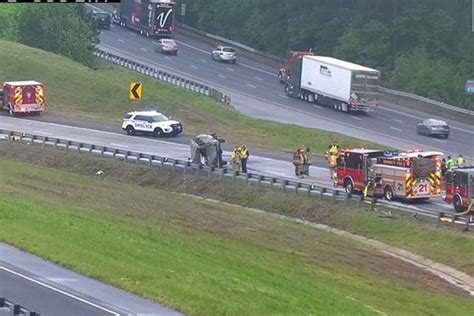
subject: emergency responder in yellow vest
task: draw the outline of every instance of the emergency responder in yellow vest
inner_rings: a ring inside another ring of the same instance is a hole
[[[249,156],[249,151],[246,146],[247,145],[242,145],[240,152],[240,157],[241,161],[242,171],[243,173],[247,173],[247,163]]]
[[[304,175],[309,175],[309,170],[312,160],[312,155],[309,147],[306,147],[306,149],[303,154],[304,160],[304,172],[303,170]]]
[[[240,154],[241,148],[235,146],[232,152],[231,153],[231,160],[234,172],[235,171],[240,171],[241,165],[241,159]]]
[[[337,164],[337,158],[339,154],[339,146],[337,140],[335,140],[329,147],[327,152],[326,153],[327,160],[329,164],[329,170],[331,179],[333,178],[334,174],[334,169],[336,168]]]
[[[303,176],[304,155],[304,151],[302,149],[298,148],[294,154],[293,159],[293,163],[295,167],[295,175],[301,178],[303,178],[304,174]]]
[[[448,156],[447,159],[446,164],[446,168],[447,170],[451,170],[454,166],[454,163],[452,158],[450,157],[452,156]]]
[[[456,162],[457,166],[462,168],[463,166],[464,168],[465,160],[462,154],[459,154]]]

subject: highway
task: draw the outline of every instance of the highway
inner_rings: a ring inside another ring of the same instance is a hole
[[[0,242],[0,296],[46,316],[67,315],[109,316],[130,315],[155,315],[178,316],[182,314],[121,290],[80,275],[47,261]]]
[[[450,139],[440,139],[417,135],[415,127],[418,122],[428,117],[414,109],[410,109],[392,104],[382,104],[368,115],[360,114],[341,113],[325,107],[289,98],[285,95],[283,86],[278,81],[276,75],[277,69],[264,64],[260,64],[251,59],[241,56],[237,64],[225,64],[212,61],[209,52],[215,47],[193,35],[177,33],[175,37],[180,49],[178,56],[167,56],[154,52],[154,40],[141,36],[136,32],[113,25],[110,31],[106,30],[102,32],[99,47],[127,58],[159,68],[215,87],[231,96],[233,106],[241,112],[250,116],[309,127],[332,131],[403,149],[418,147],[442,151],[455,156],[461,152],[469,161],[474,161],[474,129],[473,125],[447,120],[451,127]]]
[[[67,125],[0,116],[0,126],[5,129],[19,132],[51,137],[56,137],[73,141],[139,152],[171,158],[185,160],[190,159],[190,150],[189,145],[176,142],[176,139],[161,139],[152,137],[130,136],[118,129],[114,132]],[[250,158],[248,168],[249,172],[256,174],[261,174],[300,181],[305,183],[328,187],[332,187],[327,167],[311,166],[310,172],[310,176],[303,179],[298,179],[294,174],[294,168],[290,161],[266,157],[252,154]],[[395,201],[391,202],[392,205],[410,209],[414,211],[427,211],[435,215],[440,211],[447,212],[452,212],[452,206],[445,203],[439,197],[431,200],[408,204]],[[230,160],[230,152],[224,152],[223,158],[228,161]],[[91,170],[91,175],[97,171]]]

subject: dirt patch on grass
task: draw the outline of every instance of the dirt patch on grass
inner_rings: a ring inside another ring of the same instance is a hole
[[[322,222],[332,225],[336,222],[340,229],[352,230],[350,222],[339,222],[339,213],[355,212],[349,208],[335,205],[314,199],[302,198],[289,193],[283,195],[279,192],[242,183],[234,183],[230,180],[209,179],[137,165],[65,151],[20,144],[0,143],[0,156],[13,160],[27,162],[42,166],[93,177],[97,170],[104,170],[106,179],[111,179],[152,188],[194,195],[249,207],[257,208],[313,222]],[[417,285],[457,295],[465,296],[467,293],[449,284],[431,273],[422,270],[408,263],[385,254],[369,251],[363,247],[353,248],[354,244],[335,243],[331,240],[317,239],[300,233],[297,238],[288,231],[274,227],[262,232],[262,228],[250,217],[236,217],[230,222],[227,213],[218,214],[194,213],[183,213],[178,210],[166,215],[176,223],[225,238],[229,237],[243,239],[257,243],[251,233],[257,231],[266,235],[265,242],[262,246],[277,249],[283,244],[288,245],[288,250],[307,257],[328,263],[328,267],[335,265],[351,269],[355,273],[364,271],[395,280],[402,280],[408,284]],[[153,219],[153,214],[139,214],[146,209],[135,208],[133,215]]]

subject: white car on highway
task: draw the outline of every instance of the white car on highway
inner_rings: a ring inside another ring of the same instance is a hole
[[[211,52],[211,56],[213,60],[217,61],[221,61],[233,63],[236,63],[237,59],[237,54],[235,49],[231,47],[223,46],[218,46],[217,49],[216,49]]]
[[[123,119],[122,128],[124,130],[130,135],[134,135],[138,133],[148,134],[152,134],[156,136],[175,136],[179,134],[183,131],[182,124],[178,121],[172,120],[157,111],[135,111],[127,113]]]

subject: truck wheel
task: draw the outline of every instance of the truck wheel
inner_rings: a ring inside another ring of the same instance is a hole
[[[163,132],[161,128],[155,128],[154,133],[155,136],[157,137],[161,137],[163,134]]]
[[[344,184],[344,188],[345,192],[349,194],[353,193],[354,188],[352,180],[348,179],[345,179]]]
[[[133,126],[127,126],[126,131],[128,135],[135,135],[136,133],[136,132]]]
[[[462,201],[459,195],[455,195],[453,199],[453,203],[455,211],[458,213],[464,211],[464,207],[462,205]]]
[[[9,108],[9,112],[10,116],[15,117],[16,115],[16,114],[13,110],[11,106]]]
[[[389,186],[387,186],[384,191],[384,197],[387,201],[391,201],[392,200],[394,195],[393,192],[392,188]]]

